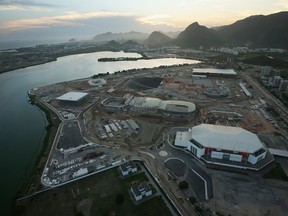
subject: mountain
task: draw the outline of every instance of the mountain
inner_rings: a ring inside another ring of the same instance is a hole
[[[172,40],[171,38],[162,33],[158,31],[153,31],[155,32],[152,32],[146,41],[147,45],[150,47],[160,47],[164,45],[168,45]]]
[[[124,42],[130,40],[139,41],[143,41],[147,39],[149,35],[150,34],[140,32],[130,31],[132,32],[124,33],[113,33],[109,32],[102,34],[101,34],[94,36],[92,40],[96,42],[106,42],[114,40],[117,41]]]
[[[221,27],[217,32],[220,37],[226,40],[231,44],[236,45],[250,45],[266,47],[273,47],[288,48],[288,12],[281,12],[265,16],[263,15],[251,16],[242,20],[240,20],[230,25]]]
[[[120,49],[121,48],[121,44],[118,42],[114,40],[112,40],[103,45],[105,47],[113,49]]]
[[[171,32],[164,32],[162,33],[169,37],[173,39],[174,39],[182,32],[180,31],[175,32],[169,31]]]
[[[190,25],[182,32],[180,33],[174,41],[178,46],[185,48],[190,48],[194,47],[195,48],[199,48],[199,46],[206,46],[208,47],[213,46],[217,46],[223,43],[223,40],[218,36],[216,31],[212,29],[209,29],[206,27],[198,24],[198,22],[195,22]]]

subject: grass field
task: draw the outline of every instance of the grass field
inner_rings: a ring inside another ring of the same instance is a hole
[[[35,196],[18,202],[14,210],[14,215],[51,215],[55,216],[76,215],[95,215],[104,216],[113,215],[113,211],[117,215],[127,216],[132,215],[140,216],[149,215],[166,216],[171,214],[161,197],[154,197],[140,204],[136,205],[133,202],[129,190],[131,184],[143,181],[148,179],[143,172],[123,179],[120,175],[118,168],[109,170],[91,177],[86,178],[70,184]]]

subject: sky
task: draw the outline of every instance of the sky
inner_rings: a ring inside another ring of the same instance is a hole
[[[229,24],[252,15],[257,15],[261,14],[265,15],[288,10],[288,0],[181,0],[92,0],[0,0],[0,41],[13,40],[37,40],[83,38],[91,38],[95,35],[102,33],[109,32],[117,33],[122,32],[137,31],[150,33],[155,30],[166,31],[182,31],[190,24],[197,21],[200,24],[209,27],[225,25]]]

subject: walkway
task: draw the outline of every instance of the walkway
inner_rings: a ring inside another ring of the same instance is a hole
[[[271,148],[268,148],[271,154],[275,156],[286,157],[288,158],[288,151],[287,150],[283,150]]]

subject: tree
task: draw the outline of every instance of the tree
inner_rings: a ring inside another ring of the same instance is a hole
[[[179,183],[178,185],[180,189],[187,189],[189,186],[188,182],[184,180],[180,182]]]

